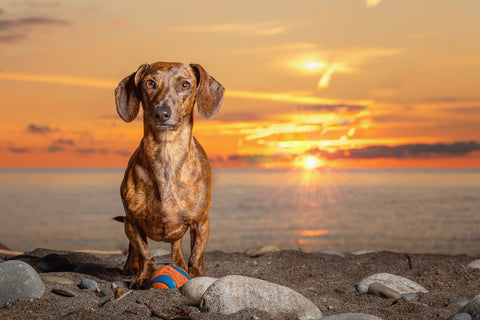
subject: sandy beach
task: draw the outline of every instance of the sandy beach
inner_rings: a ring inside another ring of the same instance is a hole
[[[308,253],[296,250],[283,250],[278,252],[270,252],[258,257],[252,257],[242,253],[207,252],[205,257],[207,276],[219,278],[228,275],[242,275],[264,280],[291,288],[309,299],[320,309],[324,316],[346,313],[364,313],[377,316],[385,320],[406,319],[445,319],[459,311],[453,307],[446,307],[451,302],[471,299],[478,294],[480,283],[480,270],[466,266],[472,261],[479,258],[464,255],[412,254],[385,252],[375,252],[358,255],[346,253],[344,257],[332,254],[318,253]],[[269,315],[258,310],[248,309],[229,315],[225,315],[201,312],[198,305],[183,296],[178,289],[154,289],[129,291],[128,284],[133,278],[119,274],[126,258],[121,254],[98,254],[38,249],[19,255],[3,250],[0,259],[5,260],[21,260],[31,265],[40,275],[46,287],[43,297],[36,299],[22,299],[0,308],[0,319],[142,319],[154,317],[166,319],[270,319]],[[417,294],[413,301],[408,301],[404,298],[392,299],[357,292],[356,285],[359,281],[375,273],[389,273],[410,279],[424,286],[429,292]],[[64,272],[44,272],[36,266],[40,258],[52,253],[68,256],[74,265],[88,265],[90,275],[68,271]],[[91,279],[98,283],[99,288],[108,294],[100,298],[97,291],[80,289],[79,285],[82,279]],[[113,291],[111,287],[112,281],[129,294],[119,300],[112,303]],[[169,254],[156,257],[157,264],[170,263]],[[74,297],[67,297],[54,292],[59,289],[72,293]],[[285,319],[296,319],[291,315],[285,315]]]

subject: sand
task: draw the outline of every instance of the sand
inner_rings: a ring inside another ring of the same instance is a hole
[[[235,274],[258,278],[292,288],[309,299],[320,308],[324,316],[342,313],[360,312],[375,315],[385,320],[410,319],[446,319],[458,311],[445,305],[456,300],[469,300],[479,293],[480,283],[480,270],[467,267],[468,263],[480,257],[462,255],[414,254],[379,252],[356,255],[348,254],[344,257],[339,256],[290,250],[276,251],[257,257],[250,257],[242,253],[207,252],[205,259],[207,276],[218,277]],[[45,292],[41,298],[32,300],[24,299],[11,303],[0,309],[0,319],[149,319],[153,317],[165,319],[270,319],[266,313],[251,309],[244,310],[232,315],[202,313],[197,306],[181,294],[178,289],[163,290],[159,289],[134,290],[116,302],[109,301],[113,297],[112,282],[118,284],[125,292],[129,292],[128,283],[134,278],[119,274],[126,257],[120,254],[101,255],[97,254],[37,249],[14,258],[31,264],[40,274],[46,286]],[[401,299],[387,299],[372,295],[357,293],[355,286],[359,281],[373,274],[385,272],[405,277],[424,286],[430,293],[418,294],[414,303]],[[68,254],[74,264],[91,263],[106,267],[95,276],[71,272],[43,272],[35,266],[39,258],[51,253]],[[108,290],[108,296],[100,298],[94,290],[80,289],[78,285],[83,278],[97,281],[101,290]],[[74,293],[75,297],[66,297],[53,293],[51,289],[62,289]],[[155,258],[158,264],[170,263],[170,255]],[[15,255],[3,253],[0,259],[10,259]],[[296,319],[291,315],[286,315],[284,319]]]

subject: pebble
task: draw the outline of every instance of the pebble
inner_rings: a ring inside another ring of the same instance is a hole
[[[401,298],[401,295],[395,291],[384,285],[378,282],[374,282],[368,286],[368,293],[374,295],[384,298],[390,299],[391,298],[397,299]]]
[[[64,277],[48,275],[42,274],[41,278],[45,281],[52,282],[58,284],[70,285],[74,285],[76,283],[72,280]]]
[[[111,284],[111,288],[114,289],[118,287],[118,285],[116,283],[112,282]]]
[[[467,313],[459,313],[454,315],[453,315],[448,318],[447,320],[472,320],[472,317]]]
[[[417,283],[413,281],[406,278],[387,273],[379,273],[371,276],[361,281],[357,284],[357,290],[361,293],[368,293],[368,289],[371,284],[375,282],[381,283],[383,285],[400,294],[413,293],[420,292],[425,293],[429,293],[424,287]]]
[[[40,298],[43,294],[45,287],[38,273],[28,264],[22,261],[14,260],[4,262],[0,263],[0,308],[6,304],[22,298]]]
[[[36,264],[37,267],[46,272],[55,272],[72,271],[74,268],[70,258],[66,256],[53,253],[45,256],[40,259]]]
[[[98,283],[96,281],[88,279],[82,279],[80,284],[80,288],[83,289],[97,289],[98,287]]]
[[[350,252],[352,255],[361,255],[366,254],[373,253],[376,251],[368,250],[360,249],[362,250],[357,250]]]
[[[280,248],[275,246],[269,245],[265,246],[259,247],[251,247],[246,249],[244,253],[245,254],[250,257],[258,257],[270,252],[277,252],[283,250]]]
[[[345,258],[345,254],[342,253],[336,250],[332,249],[327,249],[316,252],[319,254],[332,255],[338,256],[344,258]]]
[[[76,295],[72,292],[68,290],[64,289],[56,288],[54,288],[50,291],[55,294],[67,297],[75,297]]]
[[[196,304],[200,304],[201,299],[204,293],[211,284],[218,280],[218,278],[206,277],[198,277],[190,280],[183,285],[180,289],[181,293],[185,296],[190,299]]]
[[[471,316],[473,320],[480,320],[480,294],[476,296],[463,307],[460,311],[462,313],[467,313]]]
[[[459,301],[454,301],[449,303],[447,306],[449,308],[453,308],[458,311],[459,311],[471,300],[457,300]]]
[[[247,308],[252,308],[267,312],[274,318],[279,317],[285,313],[289,313],[293,314],[300,319],[318,319],[322,317],[321,311],[309,300],[297,292],[289,288],[259,279],[236,275],[232,275],[221,278],[210,285],[203,295],[200,304],[200,310],[203,311],[225,314],[231,314]]]
[[[383,319],[376,316],[362,313],[344,313],[342,314],[332,315],[322,318],[322,320],[383,320]]]
[[[108,295],[109,291],[107,290],[102,290],[98,292],[97,293],[97,297],[104,297]]]
[[[480,259],[476,259],[478,260],[475,260],[471,262],[467,265],[468,267],[473,268],[480,269]]]

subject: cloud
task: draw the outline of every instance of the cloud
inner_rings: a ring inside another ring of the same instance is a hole
[[[62,138],[52,141],[55,145],[56,144],[72,146],[76,145],[75,141],[74,141],[70,139],[65,139]]]
[[[422,158],[445,157],[463,156],[475,151],[480,151],[480,144],[476,142],[472,141],[470,142],[457,142],[449,144],[445,143],[427,144],[407,144],[395,146],[378,145],[355,149],[339,150],[331,152],[320,150],[311,150],[310,153],[314,153],[316,152],[323,157],[330,159],[366,159],[389,158],[403,159],[404,158]]]
[[[47,150],[50,153],[54,153],[62,151],[65,151],[66,149],[60,146],[56,145],[51,145],[53,146],[49,146]]]
[[[103,148],[98,149],[94,148],[80,148],[76,149],[76,153],[77,152],[84,155],[93,154],[107,154],[109,151],[107,149]]]
[[[21,154],[26,153],[30,151],[28,148],[15,147],[11,146],[12,147],[8,147],[8,150],[13,153]]]
[[[28,31],[35,27],[42,26],[64,26],[72,24],[70,21],[55,18],[36,16],[31,17],[21,18],[0,19],[0,43],[13,43],[25,38],[27,38]]]
[[[263,23],[245,24],[226,24],[204,25],[195,25],[175,27],[172,29],[176,31],[186,32],[209,33],[227,33],[231,34],[234,33],[250,35],[261,36],[269,36],[276,35],[284,33],[288,28],[280,25],[274,22],[261,22]]]
[[[365,3],[368,8],[377,6],[378,5],[383,1],[381,0],[366,0]]]
[[[49,134],[49,133],[58,131],[58,129],[53,129],[48,126],[44,126],[33,124],[29,124],[26,131],[31,134]]]
[[[110,89],[115,88],[119,81],[115,80],[108,80],[96,78],[86,77],[82,77],[71,75],[49,74],[32,74],[13,72],[0,72],[0,79],[31,82],[45,83],[58,84],[79,86],[90,87],[102,88],[106,88]]]

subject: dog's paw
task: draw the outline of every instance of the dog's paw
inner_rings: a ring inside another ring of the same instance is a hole
[[[150,288],[149,280],[148,279],[136,278],[138,279],[130,284],[130,288],[136,290],[146,290]]]

